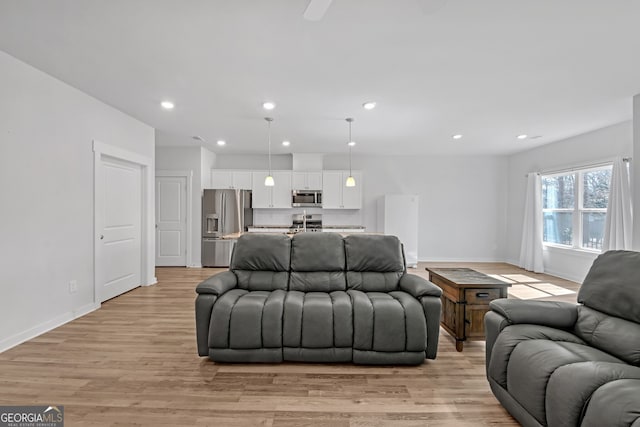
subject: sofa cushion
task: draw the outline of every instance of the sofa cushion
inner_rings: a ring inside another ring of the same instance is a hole
[[[371,350],[383,352],[408,352],[424,351],[426,347],[426,321],[421,303],[406,292],[396,291],[387,293],[373,292],[363,292],[356,290],[348,290],[353,306],[353,350]]]
[[[286,291],[276,290],[271,292],[263,291],[249,291],[241,289],[234,289],[227,292],[217,299],[213,307],[209,329],[209,348],[247,349],[276,348],[282,347],[282,324],[283,308]]]
[[[598,256],[588,273],[578,293],[578,301],[589,307],[607,314],[631,321],[640,324],[640,252],[624,251],[609,251]]]
[[[291,239],[291,271],[298,271],[309,272],[320,271],[345,271],[345,258],[343,237],[336,233],[300,233],[295,235]]]
[[[312,292],[316,291],[323,292],[342,291],[346,290],[345,267],[345,258],[343,238],[339,234],[333,233],[301,233],[294,236],[291,240],[291,273],[289,289],[306,292]]]
[[[599,427],[603,426],[612,427],[640,427],[640,380],[628,379],[619,379],[621,380],[612,381],[602,386],[594,392],[588,405],[582,422],[581,427]]]
[[[620,363],[601,362],[587,361],[589,362],[574,363],[562,366],[554,371],[549,380],[546,392],[546,403],[547,421],[550,426],[567,427],[581,425],[582,418],[584,411],[594,392],[607,383],[623,378],[640,380],[640,368]]]
[[[570,332],[549,327],[529,324],[516,324],[504,328],[498,336],[494,344],[487,372],[487,375],[499,384],[503,388],[507,389],[507,368],[512,353],[516,347],[523,342],[533,340],[540,340],[561,341],[570,342],[578,344],[585,344],[584,341]]]
[[[405,263],[401,243],[397,237],[384,235],[354,235],[344,237],[346,258],[347,278],[347,288],[370,292],[386,292],[398,290],[398,283],[405,271]]]
[[[576,334],[586,342],[595,347],[618,357],[626,362],[636,366],[640,366],[640,324],[635,323],[609,315],[600,312],[584,306],[578,306],[578,319],[575,326]]]
[[[283,346],[288,347],[321,348],[344,347],[351,347],[353,342],[352,315],[352,305],[349,297],[345,291],[335,291],[330,293],[320,292],[310,292],[288,291],[284,303],[283,326]]]
[[[271,234],[249,233],[239,237],[234,249],[229,269],[234,272],[238,279],[238,288],[254,291],[262,290],[267,291],[278,289],[286,290],[288,286],[290,262],[291,239],[283,234]]]
[[[510,356],[507,369],[507,390],[540,424],[547,425],[546,400],[547,386],[553,373],[559,368],[570,364],[588,361],[601,361],[605,362],[623,364],[620,360],[608,354],[587,345],[571,342],[540,339],[523,341],[516,346]]]

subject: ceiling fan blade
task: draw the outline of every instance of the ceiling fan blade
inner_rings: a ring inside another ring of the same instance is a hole
[[[435,13],[445,6],[447,0],[417,0],[418,3],[421,9],[424,14],[430,14]]]
[[[332,2],[332,0],[310,0],[310,1],[303,15],[306,20],[313,21],[320,21],[324,16],[327,10]]]

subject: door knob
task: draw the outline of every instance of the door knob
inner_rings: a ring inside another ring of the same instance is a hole
[[[104,235],[100,235],[100,240],[103,240],[104,239]]]

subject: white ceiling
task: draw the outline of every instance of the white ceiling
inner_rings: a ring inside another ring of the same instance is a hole
[[[640,91],[640,0],[448,0],[438,11],[426,13],[421,0],[334,0],[322,21],[310,22],[302,19],[309,0],[49,0],[1,0],[0,5],[0,49],[159,129],[158,145],[199,145],[190,136],[201,135],[207,142],[202,144],[216,152],[243,153],[266,152],[266,125],[261,104],[266,99],[277,103],[272,131],[277,152],[346,152],[348,128],[344,118],[354,116],[353,137],[358,143],[353,152],[395,154],[508,154],[630,119],[632,96]],[[168,112],[158,106],[163,99],[175,101],[176,109]],[[366,111],[360,105],[369,99],[379,102],[376,110]],[[522,132],[543,137],[521,141],[514,137]],[[229,143],[222,149],[214,144],[220,137]],[[278,143],[287,138],[293,143],[286,149]],[[450,139],[457,132],[465,135],[460,141]]]

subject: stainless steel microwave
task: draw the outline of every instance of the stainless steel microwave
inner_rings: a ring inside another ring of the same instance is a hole
[[[322,207],[322,191],[304,191],[292,190],[292,207]]]

